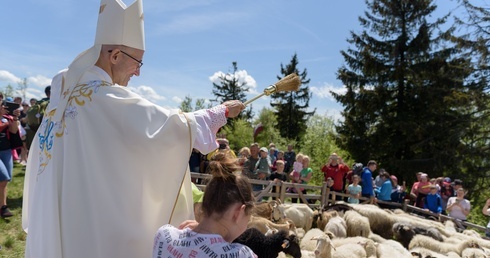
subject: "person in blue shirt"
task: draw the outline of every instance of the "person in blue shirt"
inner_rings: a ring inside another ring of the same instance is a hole
[[[424,204],[424,209],[428,210],[439,215],[441,214],[442,210],[442,200],[439,194],[437,194],[437,189],[436,185],[431,185],[429,194],[425,197]]]
[[[373,183],[372,172],[376,171],[377,165],[376,161],[372,160],[370,160],[367,164],[367,165],[363,170],[361,177],[362,197],[368,198],[370,199],[370,203],[373,203],[374,199]]]
[[[393,186],[393,183],[389,173],[385,171],[384,171],[380,173],[381,187],[376,188],[374,191],[378,200],[389,202],[391,202],[391,194]],[[388,205],[380,203],[377,204],[382,208],[392,208]]]

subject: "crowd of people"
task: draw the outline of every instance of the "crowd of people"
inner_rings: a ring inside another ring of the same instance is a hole
[[[7,206],[7,185],[12,179],[13,162],[26,166],[27,162],[28,151],[35,132],[38,128],[30,121],[28,116],[31,106],[37,105],[44,100],[39,101],[35,98],[31,98],[28,103],[21,96],[13,97],[5,97],[3,93],[0,93],[0,103],[2,103],[0,114],[2,118],[0,126],[0,217],[5,218],[13,216],[13,214]],[[49,100],[50,86],[46,86],[45,92]]]
[[[347,194],[347,198],[341,195],[334,195],[337,201],[341,200],[351,203],[359,203],[359,197],[369,198],[369,203],[374,203],[383,208],[395,208],[389,202],[402,203],[406,201],[419,208],[432,213],[426,217],[436,217],[441,214],[449,216],[457,222],[466,221],[471,209],[471,203],[465,198],[466,192],[462,180],[458,179],[453,180],[448,177],[429,178],[428,174],[421,172],[416,173],[416,179],[409,192],[405,180],[400,185],[397,177],[382,168],[378,168],[377,161],[371,160],[362,168],[358,171],[349,167],[338,154],[332,153],[324,165],[320,169],[328,188],[332,191]],[[238,153],[238,162],[242,169],[242,174],[251,179],[290,182],[300,184],[306,184],[311,180],[314,170],[310,166],[310,157],[301,153],[296,154],[291,144],[286,152],[277,149],[272,142],[268,147],[262,147],[256,142],[247,147],[242,147]],[[196,172],[206,173],[205,163],[209,158],[201,154],[201,167]],[[222,151],[230,150],[229,144],[226,139],[222,138],[217,141],[223,144]],[[253,191],[260,191],[264,189],[263,185],[253,184]],[[296,193],[296,188],[291,187],[286,190],[292,193]],[[303,194],[307,193],[305,189],[299,188]],[[291,198],[293,203],[297,202],[298,198]],[[272,191],[276,192],[278,188],[274,187]],[[373,176],[377,170],[378,174]]]

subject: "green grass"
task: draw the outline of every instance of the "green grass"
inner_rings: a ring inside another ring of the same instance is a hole
[[[1,248],[0,253],[0,257],[5,258],[19,258],[24,257],[25,247],[26,235],[22,228],[22,218],[21,220],[24,177],[25,174],[21,166],[16,164],[14,168],[12,181],[8,184],[7,203],[14,216],[7,218],[0,218],[0,244]]]

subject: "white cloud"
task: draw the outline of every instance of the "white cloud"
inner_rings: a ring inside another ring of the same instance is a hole
[[[28,84],[32,84],[43,87],[47,86],[51,84],[52,79],[42,75],[38,75],[34,77],[29,77],[27,78]]]
[[[325,83],[324,86],[320,87],[310,87],[310,89],[314,95],[320,98],[327,98],[331,100],[335,100],[332,95],[331,92],[333,92],[339,94],[344,94],[348,91],[347,90],[344,86],[340,87],[337,87],[333,85]]]
[[[237,79],[239,85],[240,84],[246,84],[249,88],[248,93],[251,94],[258,94],[257,89],[256,91],[257,85],[257,83],[254,78],[250,75],[247,74],[249,73],[245,70],[239,70],[232,74],[225,74],[224,72],[220,71],[216,72],[211,76],[209,78],[210,81],[219,85],[221,82],[221,78],[225,78],[229,80],[231,80],[233,77]]]
[[[144,98],[154,103],[155,103],[161,100],[165,100],[166,99],[164,96],[160,96],[159,94],[155,92],[153,88],[149,87],[150,86],[140,85],[142,86],[134,87],[128,87],[130,90],[138,94]]]
[[[17,83],[22,81],[23,80],[18,77],[17,77],[13,74],[9,72],[4,70],[0,70],[0,81],[5,81],[11,83]]]

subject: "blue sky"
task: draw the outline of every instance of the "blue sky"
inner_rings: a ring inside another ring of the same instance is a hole
[[[338,118],[341,107],[331,96],[329,91],[344,92],[343,84],[336,78],[337,69],[344,63],[339,51],[348,49],[347,39],[351,30],[359,34],[362,29],[357,18],[364,13],[366,7],[363,0],[305,0],[301,1],[273,0],[263,1],[189,0],[180,1],[158,0],[143,0],[145,18],[146,50],[140,77],[133,77],[129,84],[132,89],[159,105],[170,108],[177,108],[186,95],[192,98],[212,98],[212,82],[220,72],[229,73],[235,60],[241,75],[252,87],[248,96],[251,98],[276,81],[276,76],[280,75],[280,64],[288,64],[295,52],[298,56],[300,70],[307,69],[310,80],[309,86],[313,96],[310,102],[310,108],[317,108],[317,113]],[[3,5],[0,17],[0,90],[9,84],[16,87],[19,80],[27,78],[29,87],[27,97],[43,97],[43,89],[58,71],[68,66],[78,54],[93,45],[100,0],[23,0],[9,2]],[[448,12],[454,5],[454,0],[436,0],[439,7],[438,15]],[[262,98],[253,103],[256,114],[263,107],[269,107],[270,98]],[[128,6],[134,0],[123,0]]]

